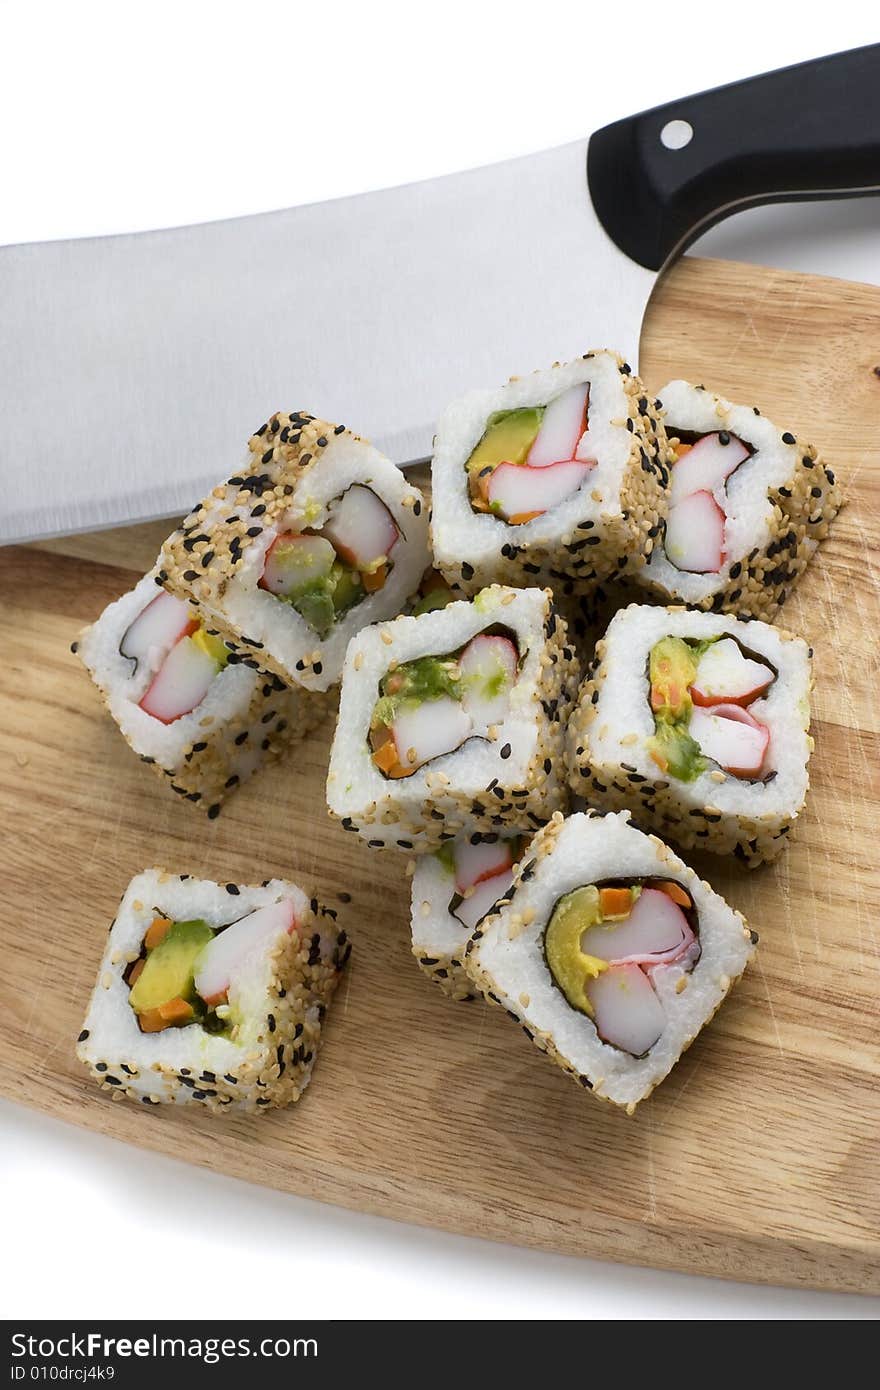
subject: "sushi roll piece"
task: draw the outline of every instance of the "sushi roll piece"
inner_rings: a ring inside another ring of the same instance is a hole
[[[411,901],[412,951],[421,969],[451,998],[461,1000],[473,998],[475,991],[464,969],[463,956],[472,932],[512,885],[514,867],[531,832],[523,834],[474,831],[444,844],[439,850],[420,856],[416,862],[413,876]]]
[[[682,844],[736,857],[750,868],[778,857],[802,807],[809,784],[808,765],[814,742],[810,736],[811,651],[801,639],[769,624],[679,608],[632,605],[617,613],[601,639],[567,734],[571,786],[592,805],[613,810],[630,808],[635,821]]]
[[[559,595],[586,591],[596,582],[644,565],[665,516],[667,473],[663,427],[640,382],[616,354],[600,350],[568,363],[516,379],[495,390],[473,392],[448,407],[438,427],[432,464],[432,538],[437,565],[450,581],[472,594],[493,581],[518,585],[546,583]]]
[[[234,650],[286,682],[323,692],[338,682],[348,641],[364,626],[399,613],[431,562],[428,540],[428,510],[423,496],[391,461],[351,431],[303,413],[277,414],[252,437],[245,465],[192,512],[162,549],[161,577],[168,590],[189,601]]]
[[[109,713],[134,752],[166,780],[172,791],[216,817],[224,798],[263,764],[273,760],[312,729],[326,713],[324,697],[299,688],[289,688],[276,675],[264,673],[230,649],[192,606],[160,587],[157,566],[123,597],[110,604],[97,621],[81,633],[73,647],[105,700]]]
[[[259,887],[216,883],[151,868],[131,880],[112,925],[77,1047],[77,1056],[104,1090],[149,1105],[199,1103],[211,1110],[261,1111],[297,1100],[308,1083],[320,1041],[323,1020],[351,949],[344,930],[337,928],[336,915],[290,883],[275,879]]]
[[[577,689],[579,665],[547,590],[492,586],[469,601],[453,601],[441,609],[364,629],[351,643],[345,660],[338,720],[327,780],[328,806],[345,828],[359,831],[372,847],[425,851],[452,839],[463,830],[492,832],[506,826],[539,825],[567,804],[563,735]]]
[[[708,1023],[751,958],[757,939],[741,916],[654,836],[642,834],[623,812],[603,816],[594,813],[557,816],[532,839],[518,868],[508,897],[474,931],[465,956],[467,971],[487,1000],[504,1008],[532,1041],[587,1090],[632,1112],[670,1072],[681,1055]]]
[[[646,567],[633,576],[662,600],[772,621],[819,544],[826,537],[843,500],[833,473],[818,459],[816,450],[762,416],[756,407],[734,404],[700,386],[676,379],[662,390],[669,464],[668,510],[663,535],[658,539]]]

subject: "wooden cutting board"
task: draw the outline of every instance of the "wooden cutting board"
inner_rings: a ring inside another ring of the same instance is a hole
[[[711,1026],[634,1119],[589,1098],[534,1049],[499,1010],[448,1002],[423,979],[409,953],[406,860],[375,855],[328,821],[322,791],[333,717],[304,750],[239,791],[215,823],[173,797],[129,752],[69,649],[74,634],[150,564],[166,525],[1,551],[0,788],[4,869],[0,987],[0,1094],[79,1124],[225,1173],[352,1208],[506,1241],[714,1275],[861,1292],[880,1289],[880,874],[880,701],[878,697],[880,490],[880,288],[691,259],[679,265],[655,294],[645,329],[644,373],[651,389],[680,374],[758,406],[778,423],[814,441],[845,482],[849,503],[784,616],[816,651],[814,788],[787,853],[777,866],[748,873],[727,860],[691,859],[762,935],[757,960]],[[351,971],[332,1010],[312,1087],[299,1107],[249,1121],[115,1104],[88,1081],[72,1053],[110,919],[128,877],[152,863],[225,881],[285,876],[315,887],[328,904],[351,893],[344,915],[355,942]]]

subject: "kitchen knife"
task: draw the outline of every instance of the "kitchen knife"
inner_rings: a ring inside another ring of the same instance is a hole
[[[22,540],[180,513],[237,466],[247,437],[273,410],[302,408],[351,425],[402,464],[427,457],[438,412],[455,395],[602,345],[619,349],[636,367],[643,311],[660,270],[709,224],[750,203],[858,195],[880,188],[880,44],[745,80],[614,123],[585,140],[537,155],[409,186],[278,212],[168,231],[10,247],[0,252],[0,541]]]

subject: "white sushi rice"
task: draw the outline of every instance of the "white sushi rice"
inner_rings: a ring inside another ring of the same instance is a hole
[[[412,881],[411,900],[411,936],[413,954],[424,972],[454,999],[472,998],[474,992],[463,965],[464,952],[473,930],[452,912],[452,904],[456,891],[454,870],[447,856],[428,852],[417,859]],[[519,832],[514,831],[490,838],[505,841],[517,838]],[[509,884],[505,876],[503,889],[499,887],[499,897]],[[459,839],[450,846],[453,852]]]
[[[563,571],[566,567],[566,547],[578,532],[583,545],[584,523],[592,523],[591,538],[604,538],[609,525],[619,520],[624,506],[622,489],[633,444],[633,434],[627,426],[632,409],[617,355],[604,350],[565,364],[534,372],[495,389],[470,392],[449,406],[440,419],[435,438],[432,466],[432,538],[436,563],[450,581],[463,584],[471,593],[494,581],[520,582],[521,561],[510,562],[501,549],[512,546],[534,553],[539,562],[549,553]],[[590,382],[588,428],[577,447],[576,458],[597,460],[576,493],[528,522],[514,526],[491,514],[474,510],[471,502],[466,462],[485,432],[489,417],[497,411],[544,405],[569,388],[583,382]],[[587,558],[598,561],[603,545],[587,551]]]
[[[731,590],[738,596],[730,602],[730,608],[772,618],[773,613],[761,607],[761,591],[749,597],[749,557],[756,551],[758,579],[766,549],[792,522],[792,510],[801,532],[812,513],[830,504],[826,520],[830,522],[840,502],[821,465],[807,454],[808,471],[804,467],[805,445],[749,406],[736,404],[704,388],[680,379],[669,382],[659,394],[665,414],[666,434],[673,440],[681,431],[703,435],[725,430],[752,447],[753,451],[714,492],[715,501],[726,515],[724,531],[724,559],[718,573],[690,573],[676,567],[668,557],[662,537],[656,544],[646,567],[629,575],[639,584],[660,592],[666,599],[698,605]],[[825,526],[812,534],[809,525],[799,539],[798,564],[802,569],[814,551]],[[796,495],[783,516],[774,496],[779,488],[788,488]],[[817,484],[823,495],[818,504],[807,484]],[[763,568],[771,572],[776,568],[768,560]],[[732,578],[731,567],[738,567]]]
[[[308,897],[294,884],[275,879],[261,887],[241,886],[233,893],[225,886],[152,868],[131,879],[110,930],[76,1053],[103,1086],[148,1103],[205,1101],[212,1108],[255,1108],[257,1098],[280,1090],[284,1100],[295,1099],[309,1080],[324,1010],[331,990],[302,990],[290,967],[289,945],[297,934],[308,939],[314,920]],[[145,934],[157,915],[181,922],[200,918],[215,930],[280,901],[292,903],[298,926],[293,938],[283,929],[276,940],[251,953],[237,969],[227,999],[238,1022],[234,1039],[205,1031],[198,1022],[151,1033],[142,1032],[129,1001],[130,988],[123,977],[127,966],[138,958]],[[312,1045],[311,1056],[294,1083],[298,1063],[288,1060],[285,1080],[279,1076],[278,1047],[293,1040],[294,1016]],[[321,936],[320,958],[332,978],[338,935],[331,922]],[[278,984],[289,986],[283,999],[279,999]]]
[[[574,654],[566,659],[554,643],[552,663],[544,627],[552,608],[549,592],[539,589],[518,590],[492,585],[471,602],[459,601],[417,617],[405,616],[363,630],[351,641],[344,664],[338,721],[329,764],[327,798],[331,812],[364,835],[372,846],[424,850],[445,841],[477,819],[473,801],[484,798],[488,830],[494,828],[493,815],[516,825],[531,811],[542,821],[568,801],[562,750],[564,718],[577,676]],[[387,779],[374,763],[369,738],[371,718],[380,693],[379,683],[391,668],[427,655],[442,656],[460,649],[476,635],[498,623],[513,631],[519,644],[520,666],[503,723],[491,727],[488,737],[471,737],[457,749],[432,759],[403,779]],[[551,722],[541,700],[548,696],[557,700],[559,722]],[[552,765],[547,773],[537,767],[547,753]],[[513,789],[523,789],[515,804],[506,794]]]
[[[659,826],[680,842],[727,854],[740,845],[740,856],[758,862],[780,852],[785,842],[780,828],[792,825],[803,805],[809,784],[808,764],[813,745],[810,733],[811,652],[804,640],[757,620],[746,623],[731,617],[677,608],[632,604],[617,612],[596,649],[597,665],[582,690],[577,712],[569,728],[569,760],[573,788],[592,804],[614,809],[628,805],[637,819]],[[654,644],[666,636],[697,639],[731,636],[748,652],[766,660],[778,674],[765,693],[747,706],[750,713],[771,731],[765,769],[776,774],[770,782],[752,781],[710,767],[689,783],[661,774],[648,749],[656,728],[650,704],[649,657]],[[759,840],[761,853],[748,843]]]
[[[331,439],[315,463],[306,469],[295,485],[287,511],[243,550],[243,562],[228,583],[216,612],[219,621],[263,645],[259,657],[286,680],[323,693],[339,681],[347,645],[355,633],[365,626],[398,613],[419,584],[422,574],[431,565],[428,508],[399,468],[367,442],[347,432]],[[336,622],[328,635],[322,639],[291,604],[259,586],[267,553],[276,537],[286,531],[319,530],[327,522],[329,505],[355,483],[369,489],[386,505],[401,535],[391,551],[389,573],[383,588],[363,597]],[[227,499],[215,499],[203,527],[210,533],[211,519],[228,511]]]
[[[597,1095],[631,1110],[669,1074],[679,1057],[714,1014],[755,950],[746,921],[656,837],[645,835],[630,825],[627,811],[612,815],[576,814],[564,821],[559,817],[537,834],[520,862],[514,896],[476,930],[466,957],[467,971],[486,996],[512,1014],[553,1058]],[[544,934],[558,899],[575,889],[610,878],[655,877],[678,880],[690,894],[698,916],[701,957],[688,975],[677,964],[654,970],[654,983],[667,1020],[662,1035],[645,1057],[637,1058],[601,1040],[590,1017],[571,1006],[553,979],[544,956]]]

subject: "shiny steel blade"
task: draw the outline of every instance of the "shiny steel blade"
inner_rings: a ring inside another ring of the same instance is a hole
[[[586,141],[486,168],[376,193],[217,223],[141,234],[10,247],[0,252],[0,540],[27,539],[180,513],[239,466],[247,437],[274,411],[302,409],[351,425],[402,464],[429,456],[434,423],[446,403],[465,390],[494,384],[594,347],[614,346],[636,366],[642,314],[656,276],[622,256],[596,220],[587,190]]]

